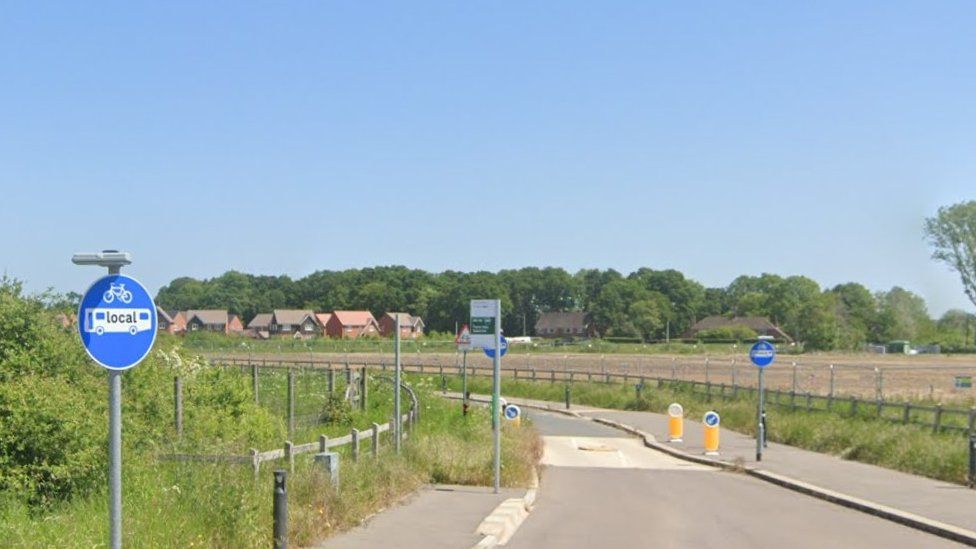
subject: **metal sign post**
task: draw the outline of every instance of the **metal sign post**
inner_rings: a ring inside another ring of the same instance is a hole
[[[494,493],[496,494],[500,492],[501,456],[501,430],[499,414],[500,384],[500,370],[502,353],[500,311],[500,300],[495,300],[496,316],[495,329],[494,338],[493,377],[492,417],[494,424]]]
[[[400,453],[401,449],[401,435],[402,431],[401,408],[400,396],[401,374],[400,339],[400,316],[396,313],[394,325],[395,329],[394,334],[394,412],[395,417],[394,421],[395,431],[394,435],[395,441],[395,449],[396,453]]]
[[[757,417],[756,460],[761,462],[762,456],[762,451],[765,445],[766,435],[764,397],[764,370],[775,360],[775,347],[769,342],[762,338],[758,342],[751,347],[749,354],[751,360],[758,369],[758,394]]]
[[[108,275],[94,282],[80,301],[78,316],[81,340],[91,358],[108,370],[108,387],[109,429],[108,436],[110,549],[120,549],[122,545],[122,459],[121,376],[123,372],[139,363],[147,356],[155,341],[158,320],[155,306],[149,293],[137,280],[121,275],[121,267],[132,263],[129,253],[108,250],[101,253],[76,254],[71,258],[74,264],[102,266],[108,268]]]
[[[500,490],[501,456],[501,442],[500,415],[500,379],[501,357],[506,351],[501,334],[501,300],[472,300],[470,306],[471,318],[470,322],[471,330],[471,341],[473,346],[480,347],[493,359],[493,386],[491,408],[492,424],[494,436],[494,493],[498,494]]]

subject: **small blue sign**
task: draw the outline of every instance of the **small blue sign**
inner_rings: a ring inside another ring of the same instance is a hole
[[[749,354],[750,358],[754,365],[760,368],[764,368],[772,363],[775,358],[775,347],[767,341],[761,340],[751,347]]]
[[[78,324],[82,342],[91,358],[103,367],[114,370],[124,370],[136,365],[147,356],[155,341],[157,330],[157,312],[154,302],[146,289],[135,279],[122,275],[108,275],[95,281],[82,298],[78,314]]]
[[[703,421],[705,425],[710,427],[714,427],[718,426],[720,422],[720,418],[718,413],[713,411],[708,411],[704,416]]]
[[[508,345],[507,341],[503,335],[500,340],[501,342],[501,351],[500,356],[504,357],[507,353]],[[485,354],[490,358],[494,358],[495,354],[495,349],[491,348],[483,348]]]
[[[520,416],[520,408],[515,405],[509,405],[504,408],[504,414],[507,420],[514,420]]]

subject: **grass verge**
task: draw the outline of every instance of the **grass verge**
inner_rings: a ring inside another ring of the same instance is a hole
[[[935,433],[929,428],[913,425],[902,425],[861,415],[850,417],[819,411],[810,412],[776,407],[767,407],[767,423],[770,440],[843,458],[954,483],[965,484],[968,470],[967,438],[957,433]],[[710,409],[721,413],[723,426],[741,433],[755,435],[756,400],[747,395],[736,399],[713,398],[710,403],[703,394],[691,391],[686,386],[657,388],[647,384],[638,400],[633,385],[580,382],[572,384],[572,403],[598,407],[664,413],[671,402],[681,402],[687,417],[700,417]],[[565,384],[505,379],[502,392],[507,396],[561,402],[565,399]],[[491,390],[491,380],[484,377],[468,377],[468,391],[486,394]],[[460,378],[451,375],[448,379],[448,388],[460,392]]]

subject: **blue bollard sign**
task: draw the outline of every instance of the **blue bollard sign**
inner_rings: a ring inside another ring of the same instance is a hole
[[[500,356],[506,356],[508,348],[508,343],[503,335],[500,339],[501,349]],[[495,349],[490,347],[486,347],[482,349],[486,355],[490,358],[494,358],[495,354]]]
[[[125,275],[113,274],[101,278],[94,282],[82,298],[78,314],[78,325],[82,342],[89,356],[100,365],[111,370],[124,370],[136,365],[147,356],[155,341],[157,330],[157,310],[149,293],[138,281]]]
[[[775,347],[770,343],[761,339],[751,347],[749,354],[750,358],[754,365],[760,368],[764,368],[772,363],[775,358]]]

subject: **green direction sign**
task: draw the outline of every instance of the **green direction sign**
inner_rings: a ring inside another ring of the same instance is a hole
[[[470,332],[474,335],[494,335],[495,331],[495,317],[471,317]]]

